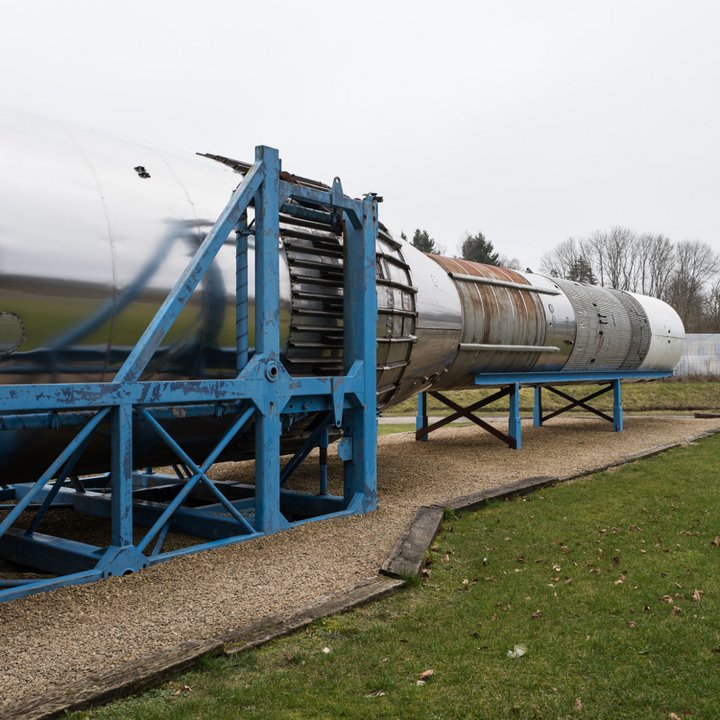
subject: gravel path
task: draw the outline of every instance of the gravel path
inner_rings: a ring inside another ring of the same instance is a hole
[[[0,605],[0,716],[4,706],[99,671],[107,670],[184,640],[203,639],[233,630],[269,615],[290,615],[293,609],[353,587],[360,581],[373,576],[420,505],[435,503],[535,475],[563,476],[620,460],[630,454],[686,439],[705,430],[720,429],[720,419],[627,416],[625,433],[615,434],[606,422],[581,419],[555,420],[539,431],[524,424],[522,452],[513,452],[474,427],[447,428],[434,433],[429,443],[416,443],[410,432],[382,437],[378,457],[380,505],[378,511],[362,517],[352,517],[305,525],[275,536],[178,559],[131,576],[75,587],[70,587]],[[224,477],[248,474],[248,463],[222,465],[215,474]],[[340,468],[334,459],[330,468],[336,475]]]

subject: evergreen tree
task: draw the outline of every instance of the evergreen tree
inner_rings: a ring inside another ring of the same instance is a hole
[[[486,264],[495,265],[499,265],[499,253],[494,251],[493,243],[486,239],[483,233],[479,232],[472,236],[468,233],[462,244],[461,251],[463,259]]]
[[[597,285],[597,279],[594,274],[591,266],[587,259],[580,257],[575,260],[571,264],[566,275],[566,279],[581,283],[593,285]]]
[[[439,254],[439,249],[436,245],[435,241],[426,230],[420,230],[419,228],[415,230],[413,237],[412,245],[423,252],[433,254]]]

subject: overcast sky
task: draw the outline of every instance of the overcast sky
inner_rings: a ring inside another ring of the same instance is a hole
[[[119,2],[0,0],[0,104],[167,149],[214,152],[251,160],[255,144],[278,146],[286,170],[328,181],[338,174],[351,195],[373,190],[385,196],[380,218],[396,233],[425,227],[449,255],[457,251],[464,233],[482,231],[500,252],[536,269],[542,253],[564,239],[621,223],[639,231],[664,232],[674,240],[701,239],[720,251],[720,2],[683,0],[444,2],[313,2],[148,0]]]

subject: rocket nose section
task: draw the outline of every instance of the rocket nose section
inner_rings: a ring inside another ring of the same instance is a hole
[[[633,296],[646,312],[651,332],[651,342],[646,356],[638,369],[650,371],[672,371],[678,363],[684,351],[685,345],[685,331],[683,323],[676,311],[669,305],[663,301],[656,298],[632,293],[628,293]]]

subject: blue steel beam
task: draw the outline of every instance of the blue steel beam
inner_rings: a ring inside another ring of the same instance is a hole
[[[90,383],[60,383],[52,385],[0,385],[0,407],[5,411],[19,412],[56,411],[107,407],[126,403],[145,406],[161,405],[165,406],[218,401],[228,401],[251,400],[262,393],[268,379],[253,367],[254,356],[238,378],[233,380],[204,380]],[[311,398],[325,395],[332,396],[335,377],[292,377],[286,375],[278,378],[284,396],[288,399]],[[365,389],[362,375],[349,373],[344,379],[344,392],[355,396],[360,403],[364,402]]]
[[[623,415],[621,383],[619,379],[613,380],[613,420],[614,430],[620,433],[623,429]]]
[[[416,432],[428,427],[427,395],[427,392],[424,391],[417,394],[417,400],[416,429]],[[416,439],[422,442],[426,442],[429,440],[427,432]]]
[[[517,384],[523,385],[576,383],[611,382],[618,379],[649,380],[671,377],[672,372],[646,371],[568,372],[560,371],[556,372],[528,372],[506,373],[479,373],[475,375],[475,384],[479,386],[489,386]]]
[[[520,401],[520,387],[519,383],[514,383],[510,386],[509,403],[508,436],[512,439],[511,447],[519,451],[522,446],[521,432]]]
[[[122,404],[113,408],[111,418],[111,484],[112,488],[111,537],[111,545],[119,547],[133,545],[132,498],[133,486],[132,479],[133,475],[132,448],[132,406],[128,404]]]
[[[249,341],[248,288],[248,235],[247,210],[244,210],[238,223],[236,243],[236,367],[238,375],[247,364],[249,357]]]
[[[376,273],[377,201],[373,196],[366,196],[362,202],[360,218],[355,214],[356,223],[345,223],[344,264],[351,270],[344,272],[344,342],[343,357],[345,371],[350,375],[355,367],[360,369],[363,385],[363,406],[346,411],[345,432],[352,444],[351,460],[344,462],[344,495],[349,509],[363,513],[373,511],[377,506],[376,482],[377,416],[376,389],[376,330],[377,314]],[[342,195],[337,179],[333,187],[337,195]]]
[[[281,513],[279,500],[280,486],[280,450],[282,394],[279,381],[281,373],[278,299],[279,295],[279,219],[280,163],[277,151],[266,147],[258,147],[256,151],[255,163],[262,163],[264,168],[263,192],[256,201],[255,214],[256,251],[255,256],[256,295],[255,306],[255,360],[261,362],[266,382],[263,386],[255,416],[256,500],[255,529],[260,532],[272,533],[288,525]]]

